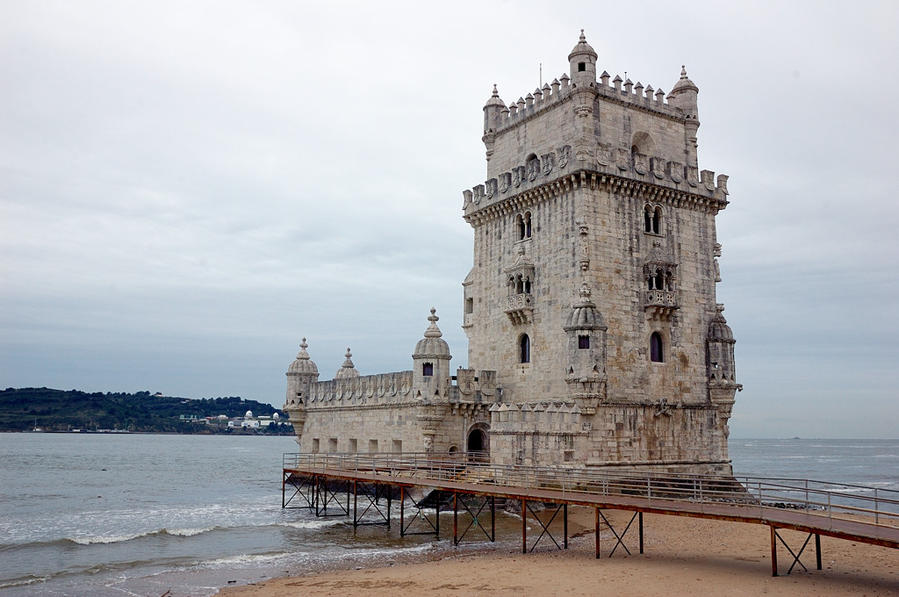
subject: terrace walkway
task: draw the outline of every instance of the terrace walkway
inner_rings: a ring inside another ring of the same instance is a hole
[[[609,555],[620,547],[630,553],[624,540],[636,519],[639,538],[639,553],[643,553],[643,513],[650,513],[762,524],[770,527],[772,576],[778,576],[777,549],[779,541],[793,558],[787,574],[797,565],[806,568],[800,559],[811,538],[815,539],[817,569],[821,569],[820,535],[899,549],[899,491],[800,479],[766,478],[741,475],[730,477],[665,473],[634,473],[585,470],[578,468],[491,465],[474,454],[438,457],[425,454],[284,454],[282,476],[282,508],[297,500],[320,516],[352,516],[354,526],[376,524],[390,526],[392,502],[400,502],[400,534],[440,534],[440,512],[452,509],[454,545],[476,528],[490,541],[495,541],[495,499],[518,501],[522,515],[522,552],[532,551],[546,535],[560,550],[568,547],[567,511],[569,504],[594,508],[596,558],[600,557],[600,523],[605,521],[617,540]],[[619,533],[602,514],[606,508],[634,512],[625,529]],[[777,529],[791,529],[808,533],[805,543],[796,551],[783,540]],[[542,529],[537,539],[529,545],[527,531],[528,514]],[[562,543],[557,542],[558,528],[551,526],[561,512]],[[534,507],[552,505],[541,516]],[[414,522],[428,530],[410,532]],[[459,514],[468,525],[460,530]],[[412,513],[407,525],[407,502]],[[287,487],[294,489],[288,498]]]

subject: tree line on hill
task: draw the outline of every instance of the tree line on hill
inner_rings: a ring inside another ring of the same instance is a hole
[[[268,404],[236,397],[226,397],[195,399],[163,396],[144,391],[134,393],[100,392],[89,393],[76,390],[60,390],[45,388],[8,388],[0,391],[0,431],[28,431],[38,428],[43,431],[100,430],[114,430],[138,432],[211,433],[233,433],[247,431],[227,427],[227,421],[216,419],[213,424],[206,425],[189,421],[191,417],[202,420],[223,415],[229,418],[243,417],[248,409],[256,416],[272,416],[277,410]],[[279,423],[260,428],[256,433],[293,434],[293,427],[283,418]]]

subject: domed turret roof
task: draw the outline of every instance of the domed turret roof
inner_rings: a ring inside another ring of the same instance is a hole
[[[574,47],[568,57],[569,62],[571,62],[573,57],[580,55],[588,55],[593,57],[594,59],[598,57],[597,53],[595,51],[587,42],[584,34],[584,30],[582,28],[578,42]]]
[[[449,346],[446,341],[442,339],[442,333],[436,324],[439,318],[436,314],[436,309],[432,307],[430,311],[431,315],[428,318],[430,324],[424,333],[424,337],[417,343],[413,354],[413,358],[423,358],[427,357],[438,358],[451,358]]]
[[[684,90],[692,90],[698,92],[698,87],[689,79],[684,64],[682,67],[680,78],[674,86],[669,94],[669,98]]]
[[[585,282],[579,290],[579,301],[573,305],[566,323],[563,327],[564,331],[607,329],[601,314],[596,308],[594,303],[590,300],[591,291]]]
[[[716,314],[711,321],[709,325],[708,340],[713,341],[734,342],[733,334],[723,315],[724,305],[718,304]]]
[[[309,346],[306,342],[306,338],[302,338],[299,352],[294,362],[290,365],[287,374],[309,374],[318,375],[318,370],[316,364],[311,360],[309,355],[306,350]]]
[[[355,368],[353,361],[351,360],[352,354],[350,349],[348,346],[345,356],[345,361],[335,375],[335,379],[343,379],[359,377],[360,376],[359,372]]]
[[[485,107],[493,106],[497,106],[501,108],[506,107],[504,103],[499,96],[498,91],[496,84],[494,84],[492,93],[491,97],[486,101]]]

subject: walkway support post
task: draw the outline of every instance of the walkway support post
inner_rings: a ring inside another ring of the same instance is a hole
[[[644,553],[644,536],[643,513],[639,512],[638,520],[639,532],[639,553],[642,554]]]
[[[595,558],[600,560],[600,512],[599,508],[595,508],[594,511],[595,542]]]
[[[776,537],[776,531],[773,525],[770,528],[771,550],[772,577],[778,577],[777,562]]]
[[[453,544],[454,546],[458,545],[458,523],[457,492],[453,492]]]
[[[522,553],[527,554],[527,529],[526,525],[527,511],[527,503],[526,499],[522,498],[521,501],[522,534]]]
[[[816,533],[815,536],[816,561],[817,566],[817,570],[822,570],[822,561],[821,548],[820,535]]]
[[[404,507],[405,499],[404,490],[404,486],[400,486],[400,536],[403,537],[405,533],[404,516]]]

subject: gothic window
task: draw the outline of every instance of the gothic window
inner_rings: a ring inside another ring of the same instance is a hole
[[[530,363],[530,342],[529,338],[527,334],[523,334],[519,340],[519,353],[520,363]]]
[[[589,335],[578,335],[578,349],[590,349],[590,339]]]
[[[526,236],[527,231],[525,222],[523,216],[519,214],[517,217],[517,223],[519,234],[519,240],[523,240]]]
[[[658,206],[654,207],[648,204],[644,207],[644,230],[646,233],[661,234],[662,209]]]
[[[527,211],[524,215],[524,221],[525,229],[524,238],[531,238],[532,227],[531,220],[531,213]]]
[[[663,353],[663,344],[661,335],[657,332],[653,332],[650,338],[650,356],[652,362],[664,362]]]
[[[422,375],[425,376],[433,376],[433,364],[431,363],[424,363],[422,366]]]

